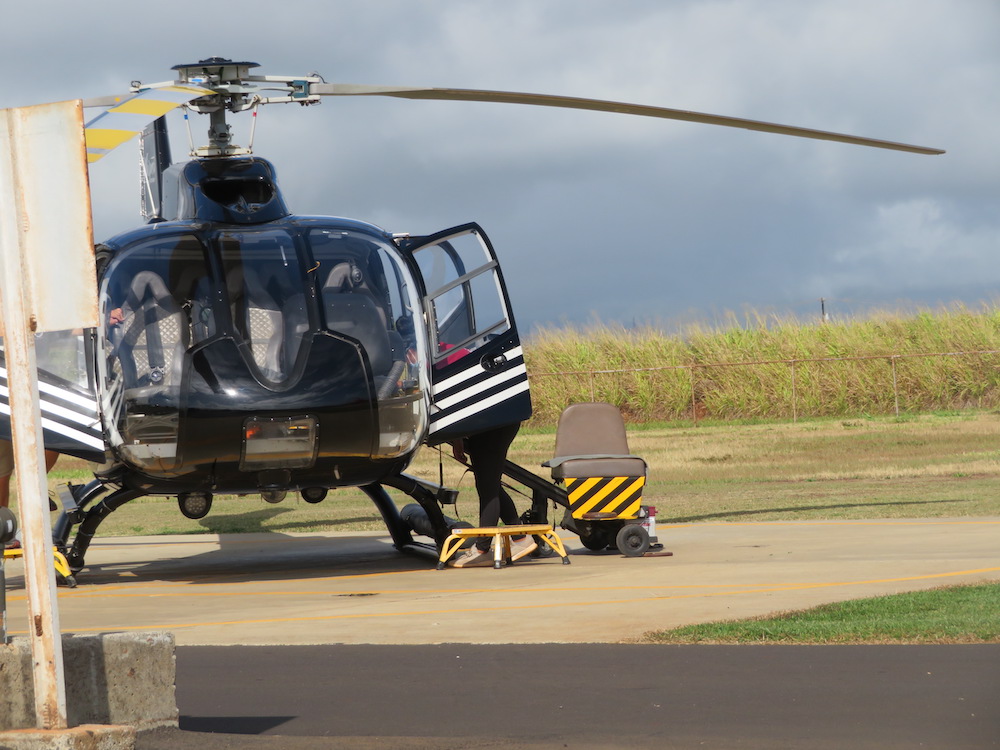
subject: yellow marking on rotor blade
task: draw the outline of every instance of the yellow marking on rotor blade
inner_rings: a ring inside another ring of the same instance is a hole
[[[110,151],[138,134],[138,131],[131,130],[109,129],[103,128],[90,128],[85,131],[86,143],[88,148],[104,149]]]
[[[177,107],[180,103],[149,98],[137,97],[113,108],[107,111],[114,113],[121,113],[145,115],[157,118],[171,111]]]

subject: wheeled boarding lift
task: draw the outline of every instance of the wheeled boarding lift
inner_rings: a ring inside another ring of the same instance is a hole
[[[556,438],[555,457],[542,465],[550,468],[553,481],[549,481],[509,460],[504,463],[504,476],[531,489],[532,505],[522,516],[523,523],[546,523],[549,502],[566,508],[560,526],[578,535],[586,548],[596,551],[614,548],[627,557],[640,557],[654,549],[662,549],[655,531],[655,509],[641,504],[647,466],[643,459],[630,454],[623,420],[618,408],[606,403],[581,403],[568,406],[560,417]]]

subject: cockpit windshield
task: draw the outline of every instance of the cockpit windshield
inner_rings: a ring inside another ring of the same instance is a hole
[[[310,326],[306,307],[304,277],[293,237],[283,228],[255,232],[221,232],[217,239],[224,277],[230,318],[238,336],[248,344],[255,364],[263,378],[279,384],[291,374],[305,333]]]
[[[108,393],[120,393],[121,409],[112,442],[134,462],[163,470],[180,469],[178,417],[191,408],[221,413],[314,412],[372,404],[379,434],[370,455],[396,455],[413,449],[426,429],[428,364],[426,334],[419,317],[420,303],[406,267],[394,245],[372,234],[304,220],[301,225],[195,233],[168,233],[138,242],[118,253],[103,276],[101,294],[105,353],[100,374]]]

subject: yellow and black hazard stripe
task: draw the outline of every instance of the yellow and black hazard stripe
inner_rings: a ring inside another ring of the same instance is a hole
[[[618,518],[629,519],[638,517],[640,508],[645,476],[637,477],[611,477],[565,478],[571,514],[574,518],[581,518],[590,513],[614,514]]]

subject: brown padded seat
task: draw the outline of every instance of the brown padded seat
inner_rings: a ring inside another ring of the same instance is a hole
[[[630,454],[623,419],[618,409],[609,403],[580,403],[571,405],[562,412],[558,423],[554,458],[542,465],[550,467],[553,479],[594,477],[646,476],[646,462],[641,458]]]

